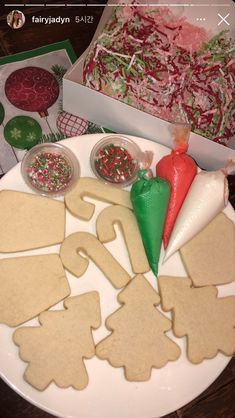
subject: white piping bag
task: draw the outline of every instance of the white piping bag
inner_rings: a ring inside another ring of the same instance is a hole
[[[232,161],[229,161],[225,168],[217,171],[208,172],[204,171],[199,172],[195,177],[192,183],[186,198],[181,208],[176,220],[165,254],[164,261],[165,261],[178,250],[196,235],[212,221],[214,217],[224,209],[228,202],[228,184],[226,176],[228,175],[232,165]]]

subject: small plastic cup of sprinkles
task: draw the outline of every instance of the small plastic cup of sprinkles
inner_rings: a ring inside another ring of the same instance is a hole
[[[21,164],[21,172],[25,182],[31,189],[40,194],[47,196],[58,196],[63,195],[73,187],[80,175],[80,166],[77,158],[68,148],[58,143],[42,143],[44,144],[39,144],[30,149],[26,154]]]
[[[122,187],[126,187],[135,181],[139,167],[139,163],[142,153],[138,145],[128,138],[121,135],[110,135],[100,140],[93,148],[90,157],[90,161],[91,167],[96,177],[107,183],[111,183]]]

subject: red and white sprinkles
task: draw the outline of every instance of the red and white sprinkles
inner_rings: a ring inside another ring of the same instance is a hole
[[[127,149],[123,146],[115,145],[112,143],[100,148],[95,157],[95,168],[99,176],[108,181],[114,183],[122,183],[130,181],[133,177],[136,171],[137,166],[137,162],[131,155]]]

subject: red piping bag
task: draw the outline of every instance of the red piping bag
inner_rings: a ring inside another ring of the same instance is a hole
[[[197,166],[193,159],[188,155],[186,154],[188,147],[188,142],[190,131],[190,126],[186,124],[172,124],[171,128],[174,144],[174,148],[169,155],[162,158],[156,165],[156,175],[168,180],[171,186],[171,192],[169,204],[163,232],[163,244],[165,249],[166,249],[178,214],[190,187],[193,180],[197,173]]]

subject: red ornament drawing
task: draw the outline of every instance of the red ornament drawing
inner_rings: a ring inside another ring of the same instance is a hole
[[[56,101],[59,95],[59,84],[53,74],[42,68],[30,66],[30,67],[21,68],[11,73],[7,79],[5,85],[5,92],[6,96],[12,105],[22,110],[32,112],[38,112],[41,117],[45,117],[48,116],[48,108],[52,106]]]
[[[67,138],[85,134],[88,128],[88,121],[79,117],[63,111],[64,112],[60,113],[57,119],[57,127],[61,133],[65,135]]]

